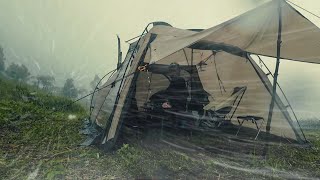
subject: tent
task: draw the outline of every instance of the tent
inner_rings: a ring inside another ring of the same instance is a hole
[[[274,0],[257,8],[217,26],[204,30],[184,30],[173,27],[166,23],[160,22],[150,23],[136,41],[131,43],[127,54],[117,71],[102,85],[98,88],[93,97],[90,119],[93,124],[100,129],[101,135],[99,142],[109,148],[114,146],[123,123],[138,126],[143,122],[166,120],[170,121],[170,117],[185,121],[177,123],[182,127],[187,127],[225,128],[220,124],[226,121],[230,124],[239,127],[237,134],[248,134],[241,138],[261,138],[265,135],[272,141],[307,143],[306,139],[294,113],[289,112],[290,104],[282,99],[276,92],[279,64],[282,59],[300,61],[308,63],[320,63],[320,30],[284,0]],[[267,75],[252,58],[252,54],[267,56],[277,58],[277,65],[273,85]],[[170,69],[173,67],[179,69],[179,78],[185,84],[184,91],[177,90],[175,96],[184,94],[183,98],[170,100],[169,110],[162,106],[163,100],[175,92],[169,90],[173,82]],[[172,104],[183,104],[181,109],[170,110]],[[255,123],[248,122],[243,120],[250,120]],[[178,124],[173,122],[173,126]]]

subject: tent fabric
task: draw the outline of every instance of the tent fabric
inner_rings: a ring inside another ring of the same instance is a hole
[[[188,36],[194,34],[196,34],[196,32],[190,30],[186,30],[173,27],[166,26],[160,25],[156,26],[154,26],[150,31],[149,33],[165,36],[177,37],[181,37]]]
[[[215,50],[215,48],[219,47],[239,49],[245,52],[267,56],[276,57],[277,38],[278,36],[279,8],[278,1],[273,0],[259,7],[244,14],[219,25],[208,29],[198,33],[172,40],[158,41],[152,43],[151,48],[152,64],[184,48],[192,46],[193,49],[206,49]],[[319,28],[303,16],[291,6],[283,0],[279,0],[282,13],[282,33],[281,58],[311,63],[320,63],[320,32]]]
[[[116,81],[116,82],[114,87],[109,86],[100,90],[93,96],[94,106],[91,115],[90,119],[99,126],[103,128],[106,128],[107,121],[113,110],[115,101],[116,101],[116,96],[118,92],[120,87],[121,81],[120,81],[124,74],[128,75],[128,72],[124,72],[126,67],[130,61],[132,54],[136,54],[137,48],[134,53],[137,41],[129,45],[128,52],[120,68],[110,79],[100,87],[104,87]],[[149,34],[154,34],[158,35],[156,40],[170,39],[178,37],[190,35],[196,33],[188,30],[184,30],[168,26],[162,25],[157,25],[150,30]],[[144,62],[148,63],[150,60],[151,52],[149,48]],[[137,45],[141,47],[141,43]],[[147,37],[147,36],[143,38],[145,39]]]
[[[247,90],[240,104],[232,118],[232,123],[236,125],[238,116],[249,115],[263,117],[266,121],[269,110],[269,105],[271,101],[271,84],[266,76],[263,72],[259,72],[259,67],[253,63],[256,63],[249,59],[224,52],[214,52],[210,50],[193,50],[189,48],[185,48],[155,63],[154,65],[168,65],[172,63],[177,63],[183,66],[194,66],[196,67],[201,85],[197,88],[205,90],[209,95],[208,101],[222,102],[229,95],[233,88],[246,86]],[[125,105],[128,100],[135,100],[138,111],[143,111],[143,107],[150,97],[156,93],[164,90],[168,87],[170,83],[164,75],[150,72],[140,72],[135,80],[132,75],[125,79],[124,84],[120,90],[118,103],[114,106],[116,94],[110,94],[106,97],[103,105],[103,109],[108,110],[107,116],[103,116],[103,111],[100,111],[96,121],[99,126],[105,128],[107,133],[103,143],[113,143],[121,126],[121,121],[127,113],[128,109]],[[292,141],[303,141],[302,136],[302,131],[298,129],[295,123],[287,112],[283,103],[277,98],[277,104],[275,105],[270,134]],[[139,44],[140,49],[136,54],[134,59],[130,63],[129,68],[124,75],[127,75],[136,72],[138,64],[141,59],[147,63],[151,61],[151,50],[148,46],[152,33],[148,33]],[[190,81],[190,74],[183,70],[180,75],[187,81]],[[243,126],[251,129],[255,128],[254,124],[244,122]],[[136,86],[133,95],[129,96],[130,92],[132,93],[132,85]],[[161,35],[158,35],[154,42],[162,39]],[[198,87],[193,87],[193,92],[202,91],[195,89]],[[114,88],[114,92],[118,92],[119,88]],[[261,132],[265,132],[265,127],[263,127]],[[108,82],[113,81],[112,77]],[[106,94],[101,94],[102,98]],[[115,107],[113,115],[113,106]],[[220,87],[223,86],[224,91]],[[172,35],[171,38],[176,38]]]
[[[119,124],[121,119],[122,111],[126,102],[127,96],[129,92],[133,78],[133,76],[130,76],[124,80],[124,84],[120,94],[119,95],[119,99],[114,112],[113,118],[112,118],[110,123],[111,123],[105,139],[104,141],[109,141],[115,138],[116,136],[117,131],[120,127],[121,124]],[[151,33],[150,33],[143,37],[141,43],[140,41],[140,46],[142,50],[138,52],[131,65],[130,64],[130,69],[128,74],[134,73],[136,70],[139,64],[139,60],[144,56],[144,52],[149,44],[149,41],[151,37]]]
[[[262,72],[257,72],[256,68],[260,68],[255,63],[255,62],[243,57],[236,56],[225,52],[220,52],[211,56],[212,52],[197,50],[194,54],[193,60],[197,65],[198,72],[203,89],[212,97],[207,105],[223,102],[230,97],[230,92],[232,92],[235,87],[246,87],[247,89],[236,111],[231,120],[232,123],[236,125],[238,116],[248,116],[246,115],[262,117],[267,120],[269,111],[269,107],[271,100],[271,91],[272,87],[266,75]],[[275,105],[271,127],[271,134],[287,139],[302,141],[302,131],[297,129],[297,126],[288,113],[279,97],[277,97],[277,104]],[[145,102],[155,93],[164,90],[168,87],[169,83],[168,79],[163,76],[149,72],[141,74],[136,83],[137,85],[135,98],[137,101],[138,107],[142,107]],[[188,65],[184,59],[185,55],[179,51],[163,59],[163,64],[167,64],[181,62],[181,65]],[[255,129],[255,125],[251,123],[244,123],[243,126],[251,129]],[[199,62],[203,61],[206,58],[206,65],[204,65],[200,68]],[[186,73],[182,74],[182,76],[187,82],[189,77]],[[266,132],[264,125],[261,131]],[[222,84],[219,85],[219,79],[222,80]],[[147,78],[151,78],[151,84],[148,83],[149,79]],[[161,65],[158,61],[155,66]],[[226,90],[221,90],[220,85]],[[207,110],[205,105],[202,110]],[[176,62],[174,59],[182,60]]]
[[[106,122],[109,117],[110,116],[116,100],[117,94],[120,89],[121,79],[126,72],[126,68],[132,55],[135,53],[136,42],[131,44],[130,45],[130,46],[127,54],[119,70],[115,73],[101,86],[98,88],[102,88],[93,96],[94,106],[91,115],[90,119],[99,126],[103,128],[107,127],[106,126]],[[111,85],[114,81],[115,83],[112,87]]]
[[[171,84],[169,67],[172,63],[178,64],[181,70],[179,77],[185,81],[186,100],[184,112],[172,112],[172,114],[199,120],[205,111],[211,111],[207,107],[230,98],[230,92],[234,92],[236,88],[242,87],[246,88],[237,107],[233,107],[235,111],[226,116],[234,126],[238,124],[237,117],[246,116],[254,116],[261,117],[266,121],[269,113],[269,106],[271,102],[272,86],[267,76],[248,54],[252,53],[275,57],[278,33],[278,1],[272,1],[255,9],[224,23],[209,29],[201,31],[184,30],[164,25],[155,26],[138,40],[136,46],[130,46],[127,56],[119,70],[104,84],[106,85],[121,79],[112,87],[103,89],[94,96],[94,107],[91,119],[95,124],[105,129],[103,144],[111,145],[115,143],[123,121],[133,122],[134,118],[141,119],[146,111],[146,107],[156,98],[166,95]],[[281,58],[289,59],[312,63],[320,63],[319,41],[320,37],[319,29],[284,1],[280,0],[282,10],[283,26]],[[266,129],[266,122],[261,128],[262,134],[270,134],[278,140],[292,142],[305,142],[302,130],[298,127],[297,122],[292,119],[280,97],[276,94],[270,133]],[[244,122],[242,132],[249,129],[255,130],[255,124]],[[139,72],[137,67],[145,63],[149,64],[147,72]],[[134,117],[128,118],[129,112],[135,110]]]
[[[287,120],[288,124],[292,127],[292,129],[295,134],[297,138],[300,142],[305,142],[307,141],[305,138],[303,131],[298,123],[298,122],[297,118],[295,121],[290,117],[292,117],[288,111],[287,110],[287,105],[284,104],[278,94],[275,94],[275,103],[284,116]],[[267,91],[271,94],[272,94],[272,88],[273,86],[269,80],[267,76],[263,71],[255,62],[251,57],[249,54],[247,57],[250,63],[251,63],[257,74],[260,78],[265,86]]]

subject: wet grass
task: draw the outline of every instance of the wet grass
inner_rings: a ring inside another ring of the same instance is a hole
[[[148,132],[147,139],[143,139],[139,141],[131,141],[129,145],[125,145],[120,149],[122,155],[126,155],[131,154],[125,159],[133,164],[128,163],[126,169],[132,170],[131,174],[141,177],[148,177],[176,179],[239,179],[289,179],[320,178],[320,156],[320,151],[319,141],[320,133],[308,131],[307,134],[312,142],[312,148],[300,147],[283,144],[278,144],[270,145],[267,154],[267,158],[261,156],[264,148],[262,142],[254,142],[250,145],[224,139],[223,137],[213,137],[200,133],[195,133],[191,136],[184,133],[178,133],[175,131],[166,131],[162,137],[160,131],[158,130],[151,134]],[[123,149],[130,153],[122,153]],[[156,172],[163,172],[159,174]]]

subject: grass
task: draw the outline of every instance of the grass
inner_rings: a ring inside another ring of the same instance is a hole
[[[0,84],[1,89],[0,92],[2,98],[0,100],[0,134],[1,138],[0,143],[0,151],[1,155],[0,160],[0,177],[5,178],[22,178],[27,176],[29,172],[36,168],[41,164],[41,167],[51,167],[56,174],[61,167],[61,162],[59,166],[55,166],[56,157],[60,156],[67,152],[72,151],[71,147],[76,147],[78,143],[82,138],[78,133],[78,129],[73,127],[80,127],[82,123],[79,119],[82,119],[85,115],[84,109],[78,105],[73,105],[68,108],[55,111],[56,108],[66,106],[72,102],[62,97],[57,97],[48,95],[44,92],[32,88],[26,85],[18,84],[14,82],[1,79]],[[68,119],[69,114],[74,114],[79,118],[73,119]],[[47,173],[41,172],[44,177],[48,175]]]
[[[303,177],[320,177],[320,133],[313,129],[307,130],[307,135],[313,144],[313,148],[302,148],[289,146],[284,144],[271,146],[268,153],[268,159],[264,159],[260,155],[262,145],[258,143],[246,146],[247,152],[240,152],[238,144],[234,144],[229,140],[208,136],[201,133],[195,133],[191,136],[187,133],[168,130],[161,137],[158,129],[151,130],[138,138],[125,129],[117,150],[110,152],[105,152],[96,147],[81,147],[77,146],[86,138],[78,134],[82,126],[82,121],[87,115],[86,111],[79,105],[75,104],[67,108],[60,108],[70,104],[70,100],[60,97],[52,96],[28,86],[5,80],[0,78],[0,139],[0,179],[129,179],[138,178],[175,179],[268,179],[289,179]],[[68,118],[72,114],[77,118]]]
[[[303,173],[308,175],[311,177],[320,177],[320,133],[316,131],[306,131],[309,140],[311,140],[312,148],[304,148],[294,147],[286,145],[272,147],[269,153],[269,158],[266,163],[270,166],[282,170],[294,170],[297,172]]]

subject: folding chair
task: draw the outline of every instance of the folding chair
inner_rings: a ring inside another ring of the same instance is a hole
[[[204,124],[209,127],[220,127],[222,123],[226,122],[231,120],[236,110],[240,103],[245,92],[247,88],[248,87],[236,87],[231,94],[231,96],[224,99],[222,99],[218,101],[213,101],[208,104],[203,108],[204,112],[202,117],[200,119],[199,125]]]

